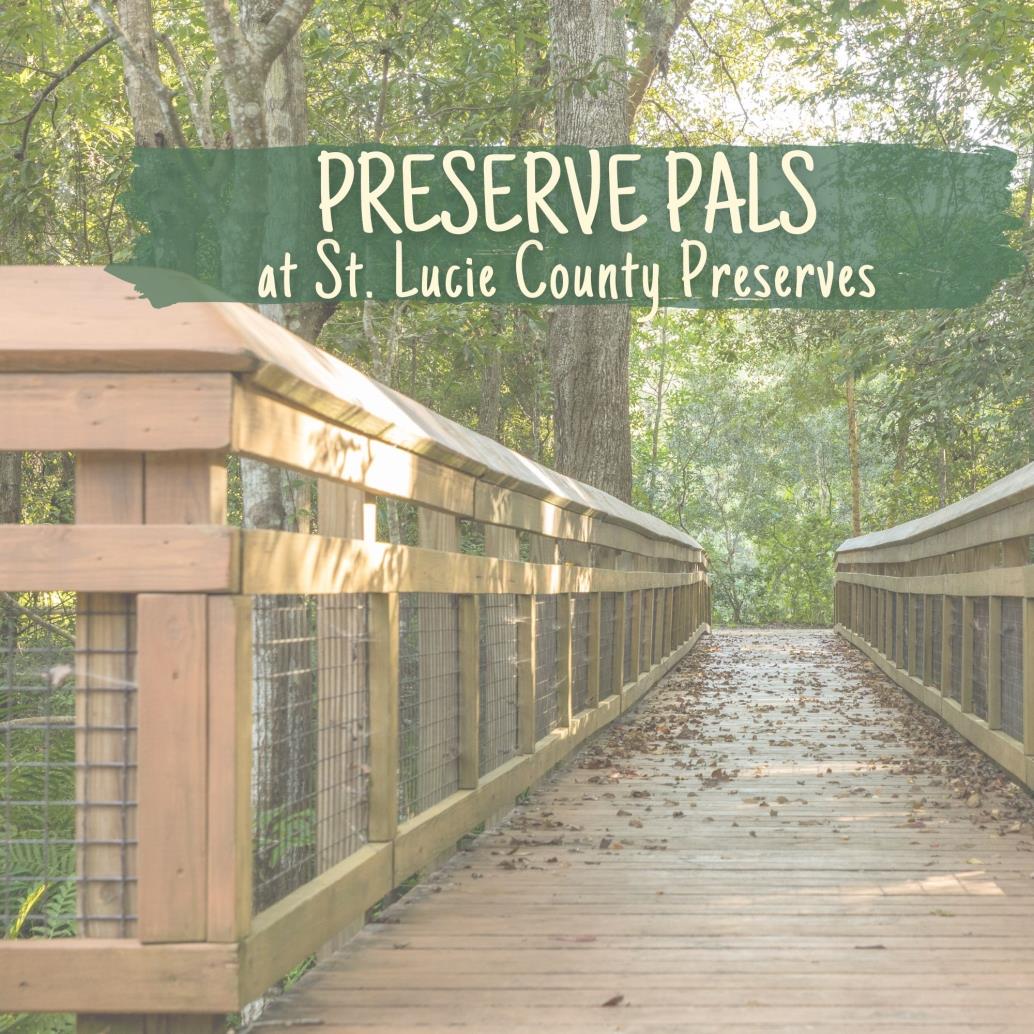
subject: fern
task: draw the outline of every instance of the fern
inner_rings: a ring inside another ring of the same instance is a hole
[[[32,910],[46,892],[48,887],[47,883],[42,883],[28,894],[23,902],[15,919],[8,930],[7,938],[12,939],[19,937],[22,930]]]

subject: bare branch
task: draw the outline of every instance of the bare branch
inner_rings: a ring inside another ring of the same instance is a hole
[[[29,134],[34,120],[47,97],[63,82],[101,50],[114,40],[114,34],[110,32],[77,57],[62,71],[52,75],[51,80],[36,96],[33,104],[26,114],[2,124],[13,124],[25,120],[20,147],[14,154],[16,160],[23,160],[26,154]]]
[[[6,592],[0,592],[0,596],[6,601],[8,605],[31,622],[47,632],[63,637],[67,641],[74,644],[76,638],[65,629],[53,624],[40,616],[35,612],[21,605],[13,594]]]
[[[113,36],[125,60],[131,64],[143,80],[147,82],[156,96],[169,132],[178,147],[188,147],[187,142],[173,104],[173,95],[159,76],[133,45],[100,0],[88,0],[90,8]]]
[[[201,104],[196,90],[182,58],[171,37],[166,33],[157,33],[156,37],[162,43],[174,65],[187,98],[188,104],[195,126],[199,141],[203,147],[214,147],[214,135],[210,121],[206,119],[205,112]]]

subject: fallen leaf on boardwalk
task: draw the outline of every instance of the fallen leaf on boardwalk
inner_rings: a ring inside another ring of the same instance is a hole
[[[602,1002],[602,1007],[615,1007],[622,1003],[624,999],[624,994],[617,994],[612,997],[603,1003]]]

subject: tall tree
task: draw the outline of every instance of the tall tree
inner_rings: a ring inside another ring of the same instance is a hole
[[[548,341],[554,399],[555,466],[558,470],[601,488],[624,500],[630,499],[632,486],[628,364],[631,321],[628,305],[555,306],[549,318]],[[549,0],[550,60],[555,98],[556,132],[558,144],[604,147],[628,145],[628,109],[627,42],[622,6],[615,0]]]

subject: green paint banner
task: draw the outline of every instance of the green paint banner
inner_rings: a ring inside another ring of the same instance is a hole
[[[1004,236],[1017,222],[1008,214],[1013,153],[993,147],[965,154],[892,144],[840,144],[814,147],[605,148],[308,147],[247,150],[137,149],[131,187],[122,200],[130,218],[147,229],[135,242],[132,261],[108,267],[160,307],[180,301],[228,299],[256,303],[406,299],[456,303],[587,304],[626,303],[654,310],[660,306],[840,309],[957,308],[975,304],[1023,264]]]

